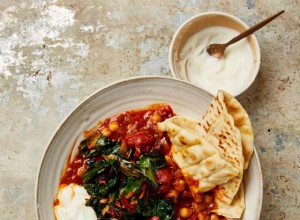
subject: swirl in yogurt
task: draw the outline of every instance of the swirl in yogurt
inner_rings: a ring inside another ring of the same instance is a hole
[[[233,94],[238,94],[240,89],[244,87],[250,79],[249,79],[253,66],[254,60],[252,51],[247,39],[243,39],[227,48],[224,55],[221,59],[217,59],[211,56],[207,53],[206,48],[209,44],[216,43],[225,43],[227,42],[240,33],[227,27],[215,26],[206,28],[196,33],[189,38],[185,44],[180,54],[180,58],[175,64],[180,73],[180,77],[193,83],[208,91],[212,94],[216,95],[218,90],[221,89]]]

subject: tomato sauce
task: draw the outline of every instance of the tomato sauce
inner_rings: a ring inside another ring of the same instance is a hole
[[[84,159],[81,157],[76,156],[76,157],[73,161],[73,162],[69,164],[67,169],[66,169],[64,174],[60,182],[60,184],[67,184],[74,183],[79,185],[83,184],[82,180],[80,175],[78,175],[79,170],[83,168],[84,166]]]

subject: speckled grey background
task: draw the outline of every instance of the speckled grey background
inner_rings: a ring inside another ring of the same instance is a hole
[[[300,81],[300,22],[300,2],[296,0],[251,0],[237,1],[221,0],[141,1],[121,0],[117,1],[67,0],[36,0],[10,1],[0,0],[0,153],[0,219],[35,219],[35,183],[40,162],[47,143],[54,131],[61,121],[77,104],[94,91],[107,84],[130,76],[153,75],[170,75],[167,58],[168,48],[173,34],[179,25],[190,17],[198,13],[212,10],[228,12],[239,17],[248,24],[252,25],[278,11],[284,9],[285,13],[256,34],[261,47],[262,57],[261,67],[258,77],[248,91],[238,97],[251,117],[256,138],[255,143],[261,162],[264,179],[264,198],[261,219],[277,220],[282,219],[298,219],[300,214],[300,168]]]

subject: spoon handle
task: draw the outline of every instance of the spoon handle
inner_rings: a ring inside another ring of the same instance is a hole
[[[251,34],[257,30],[258,30],[267,24],[280,15],[286,11],[282,10],[276,14],[266,19],[250,28],[244,32],[243,32],[225,44],[227,46],[228,46],[246,37]]]

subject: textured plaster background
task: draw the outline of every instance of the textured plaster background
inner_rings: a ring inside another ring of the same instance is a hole
[[[255,143],[261,162],[264,179],[264,198],[261,219],[298,219],[300,214],[300,124],[300,57],[300,2],[296,0],[257,0],[231,1],[225,0],[137,1],[121,0],[117,1],[69,0],[36,0],[10,1],[0,0],[0,157],[0,219],[35,219],[35,184],[39,165],[47,143],[56,128],[64,117],[80,102],[91,93],[109,83],[132,76],[151,75],[170,75],[167,58],[168,48],[173,34],[179,25],[187,19],[198,13],[212,10],[228,12],[237,16],[250,25],[259,21],[282,9],[287,10],[283,15],[256,34],[261,47],[262,57],[260,72],[256,80],[249,90],[238,97],[250,115],[255,133]]]

